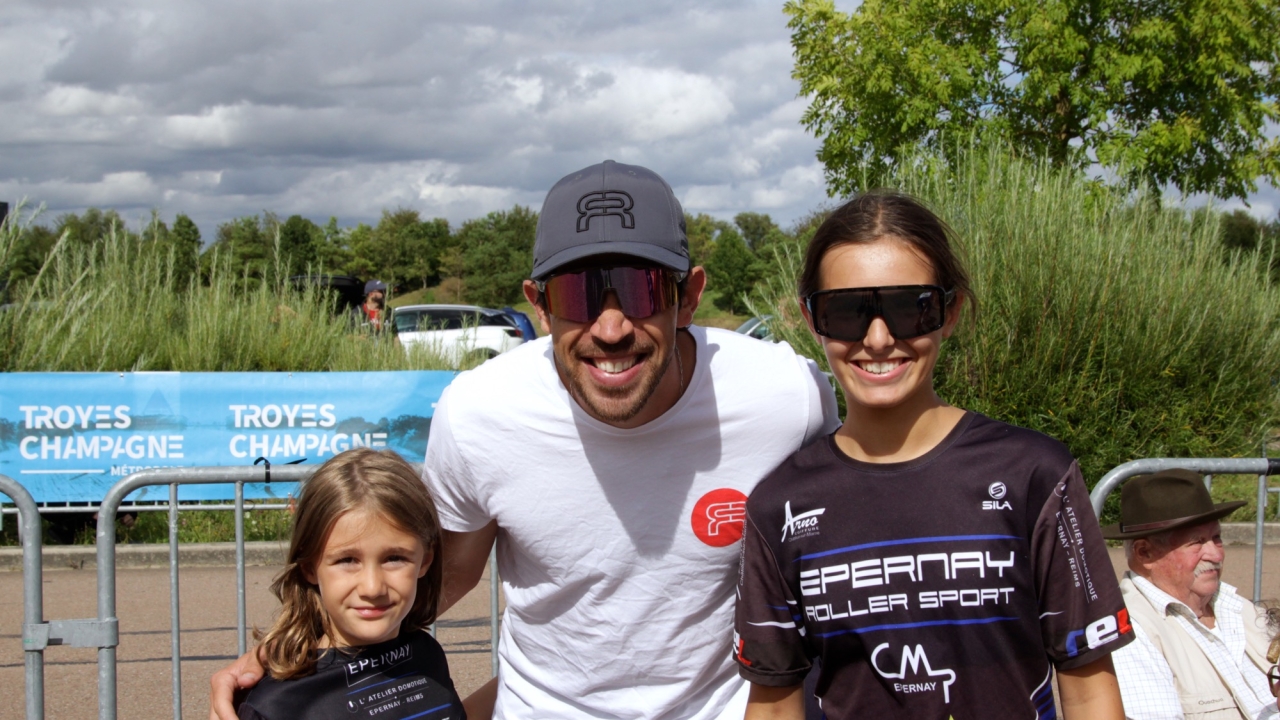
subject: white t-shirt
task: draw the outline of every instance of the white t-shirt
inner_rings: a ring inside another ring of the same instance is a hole
[[[442,396],[433,419],[423,473],[437,500],[442,527],[452,531],[477,531],[496,518],[498,563],[507,603],[499,641],[500,679],[495,718],[561,717],[711,719],[731,708],[741,717],[746,693],[731,657],[734,591],[746,497],[761,478],[800,446],[839,425],[834,396],[819,368],[784,344],[771,344],[728,331],[690,327],[697,346],[696,369],[681,399],[662,416],[636,429],[619,429],[592,418],[571,399],[554,369],[550,338],[541,338],[458,376]]]

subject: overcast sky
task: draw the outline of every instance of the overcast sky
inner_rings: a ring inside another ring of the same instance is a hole
[[[805,106],[790,75],[791,53],[780,0],[651,0],[641,3],[546,0],[536,3],[487,0],[396,0],[385,2],[187,0],[3,0],[0,13],[0,198],[47,204],[45,220],[90,206],[117,208],[135,227],[154,207],[168,223],[180,211],[195,218],[207,240],[221,221],[266,210],[324,221],[336,215],[342,225],[375,221],[383,209],[406,207],[456,223],[519,203],[537,208],[552,182],[571,171],[607,158],[648,166],[668,179],[687,210],[730,218],[742,209],[769,213],[784,226],[827,200],[815,142],[797,122]],[[1253,213],[1275,218],[1280,198],[1269,186],[1253,199]]]

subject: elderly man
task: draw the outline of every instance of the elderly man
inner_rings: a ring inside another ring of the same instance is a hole
[[[1186,470],[1173,470],[1132,479],[1122,487],[1121,522],[1103,529],[1104,538],[1124,540],[1129,570],[1120,583],[1137,640],[1112,655],[1127,717],[1136,720],[1273,718],[1277,712],[1266,678],[1268,638],[1265,617],[1220,578],[1224,557],[1219,520],[1246,503],[1213,503],[1200,475]]]
[[[435,410],[424,465],[425,479],[436,496],[444,535],[442,612],[477,584],[494,543],[508,604],[499,641],[500,677],[466,703],[471,720],[493,715],[498,718],[639,718],[691,720],[743,718],[747,692],[731,657],[734,594],[747,495],[767,472],[808,441],[835,429],[838,421],[832,387],[815,365],[786,346],[691,324],[707,279],[702,267],[691,266],[682,209],[667,183],[649,169],[607,161],[563,177],[547,194],[538,223],[531,276],[523,288],[548,335],[458,376]],[[214,714],[232,720],[231,690],[255,683],[262,670],[251,653],[213,678]]]

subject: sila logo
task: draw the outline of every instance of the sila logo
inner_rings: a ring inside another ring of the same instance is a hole
[[[745,507],[747,498],[742,492],[729,488],[720,488],[711,491],[702,496],[695,505],[691,517],[691,523],[694,534],[704,543],[713,547],[725,547],[737,542],[742,538],[746,513]]]
[[[982,510],[1012,510],[1011,506],[1009,502],[1003,500],[1007,494],[1007,489],[1004,483],[996,481],[990,484],[988,488],[988,494],[993,499],[982,502]]]

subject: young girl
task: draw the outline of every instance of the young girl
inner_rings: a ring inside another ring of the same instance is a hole
[[[951,335],[972,292],[943,222],[915,200],[895,193],[870,193],[841,206],[822,224],[809,245],[799,289],[805,318],[824,350],[847,402],[847,421],[833,434],[798,451],[758,485],[748,500],[734,642],[741,675],[752,683],[747,717],[804,718],[802,684],[815,657],[822,660],[815,693],[827,718],[1051,718],[1056,716],[1050,678],[1055,668],[1068,718],[1123,718],[1109,654],[1133,638],[1118,585],[1078,468],[1061,442],[947,404],[934,392],[933,373],[942,340]]]
[[[411,466],[393,452],[361,448],[343,452],[322,465],[303,486],[296,507],[288,563],[271,588],[282,604],[277,620],[262,639],[264,665],[268,673],[238,709],[241,720],[386,718],[390,719],[461,720],[466,717],[451,680],[442,648],[424,629],[434,621],[441,583],[440,533],[434,501]]]

